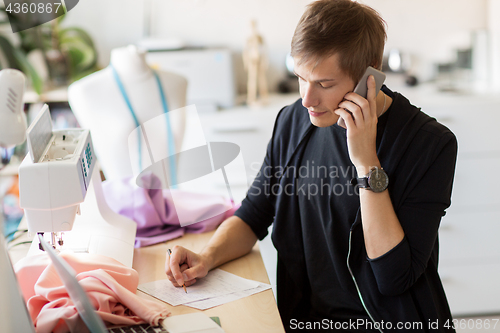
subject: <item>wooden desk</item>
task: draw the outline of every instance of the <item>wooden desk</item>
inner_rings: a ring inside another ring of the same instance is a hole
[[[249,332],[270,333],[285,332],[283,327],[272,291],[270,289],[263,292],[216,307],[202,311],[209,316],[216,316],[220,318],[222,327],[226,333],[242,333]],[[166,278],[164,266],[167,249],[179,244],[195,252],[199,252],[214,233],[212,232],[201,234],[187,234],[181,238],[153,246],[135,249],[133,267],[139,272],[139,283],[145,283]],[[243,257],[220,266],[219,268],[242,277],[265,283],[269,282],[257,243],[251,252]],[[173,315],[201,311],[183,305],[174,307],[167,304]],[[138,296],[159,301],[148,295],[138,291]]]

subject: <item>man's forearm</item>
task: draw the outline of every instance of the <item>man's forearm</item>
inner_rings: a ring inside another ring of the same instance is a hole
[[[360,199],[362,223],[366,249],[368,257],[372,259],[376,258],[386,253],[402,241],[404,237],[404,232],[396,215],[389,195],[388,190],[381,193],[375,193],[366,189],[360,189]]]
[[[227,262],[240,257],[250,252],[258,239],[250,227],[240,218],[236,216],[232,216],[223,222],[216,231],[206,246],[201,252],[200,254],[208,259],[208,271]]]

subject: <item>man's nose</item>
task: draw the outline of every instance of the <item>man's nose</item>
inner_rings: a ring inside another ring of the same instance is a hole
[[[319,99],[314,89],[311,84],[305,84],[302,88],[302,105],[307,108],[312,108],[318,105],[319,103]]]

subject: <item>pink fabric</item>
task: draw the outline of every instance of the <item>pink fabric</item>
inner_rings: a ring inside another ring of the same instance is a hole
[[[233,215],[240,205],[233,203],[228,199],[220,195],[196,193],[178,190],[164,190],[155,188],[157,180],[151,174],[142,177],[143,184],[151,183],[151,189],[143,188],[136,185],[133,177],[103,182],[103,190],[108,204],[112,210],[135,221],[137,225],[137,232],[135,244],[136,248],[155,244],[182,236],[185,232],[202,233],[214,229],[227,218]],[[175,204],[171,194],[175,192],[176,197]],[[178,217],[183,216],[182,227]]]
[[[130,325],[147,322],[153,325],[158,325],[160,319],[164,318],[170,313],[164,304],[140,298],[135,294],[138,286],[138,272],[123,265],[114,259],[103,256],[91,254],[78,254],[63,252],[59,255],[76,271],[76,278],[87,293],[95,309],[102,319],[109,324],[116,325]],[[75,307],[47,254],[41,254],[24,258],[15,265],[16,274],[31,317],[38,333],[50,332],[59,333],[74,331],[77,326],[82,324]]]

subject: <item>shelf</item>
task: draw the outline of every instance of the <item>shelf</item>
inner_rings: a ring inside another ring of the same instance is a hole
[[[44,92],[39,96],[35,91],[31,90],[26,91],[24,95],[24,103],[28,104],[41,103],[65,102],[69,101],[68,100],[68,86],[63,86],[65,87],[60,87]]]

